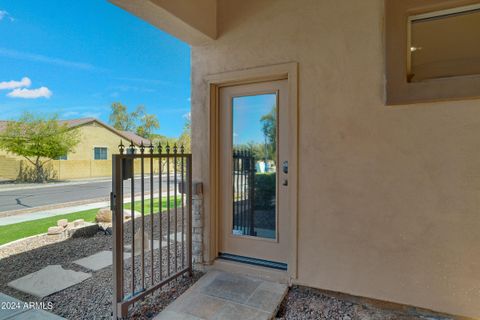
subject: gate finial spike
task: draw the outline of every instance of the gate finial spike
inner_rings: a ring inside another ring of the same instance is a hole
[[[166,153],[169,154],[170,152],[170,147],[167,141],[166,149]]]
[[[140,150],[141,154],[144,154],[145,147],[142,139],[140,146]]]
[[[154,147],[151,140],[150,143],[150,144],[148,148],[149,148],[150,154],[153,154],[154,150]]]
[[[159,142],[157,147],[159,155],[160,154],[162,153],[162,147],[163,149],[161,142]]]
[[[184,145],[182,144],[180,148],[180,152],[183,154],[185,151]]]
[[[123,141],[121,138],[120,143],[118,147],[120,152],[120,154],[122,154],[124,153],[125,146],[123,145]]]
[[[175,144],[174,142],[173,150],[174,154],[176,154],[178,149],[177,146],[176,142]]]

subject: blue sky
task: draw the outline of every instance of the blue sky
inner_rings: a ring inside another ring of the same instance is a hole
[[[264,143],[265,139],[262,129],[263,125],[261,121],[261,117],[271,112],[272,108],[276,105],[276,93],[270,94],[263,94],[252,96],[235,97],[233,100],[233,139],[234,145],[239,145],[246,144],[250,142],[255,143]]]
[[[132,110],[139,105],[144,105],[149,113],[157,114],[161,127],[158,133],[170,136],[177,136],[181,133],[185,119],[190,110],[190,50],[189,46],[104,0],[83,0],[79,1],[61,0],[34,1],[29,0],[0,0],[0,119],[15,119],[24,111],[36,112],[46,114],[58,114],[60,118],[67,119],[83,117],[95,117],[107,122],[111,103],[118,101],[124,103]]]

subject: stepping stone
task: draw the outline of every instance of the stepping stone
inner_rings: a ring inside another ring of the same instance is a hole
[[[100,252],[84,258],[76,260],[73,263],[94,271],[97,271],[112,265],[113,261],[112,251],[100,251]],[[130,253],[126,252],[124,255],[124,259],[127,259],[131,257]]]
[[[9,303],[9,308],[4,308],[0,309],[0,320],[8,320],[6,319],[14,320],[12,319],[19,320],[58,320],[65,319],[61,317],[43,310],[34,310],[28,308],[28,303],[19,300],[7,295],[0,293],[0,303]],[[12,302],[15,307],[14,309],[12,306]]]
[[[177,232],[177,242],[181,242],[182,240],[182,234],[181,232]],[[175,239],[175,233],[171,233],[170,236],[170,240],[172,243]],[[168,241],[168,237],[166,236],[164,236],[164,240]],[[186,234],[185,232],[183,239],[184,237],[184,241],[186,241]]]
[[[13,288],[33,295],[37,297],[42,298],[70,287],[74,285],[78,284],[92,276],[91,273],[78,272],[64,269],[59,265],[50,265],[40,270],[8,283],[8,286]]]
[[[154,249],[158,249],[159,247],[159,240],[154,240],[154,246],[153,244]],[[130,245],[132,244],[128,244],[124,246],[124,247],[126,251],[131,251],[132,246]],[[167,242],[166,241],[162,241],[162,248],[167,246]],[[140,251],[138,250],[136,250],[135,253],[136,256],[140,254]],[[145,248],[145,252],[150,251],[149,248]],[[125,256],[128,253],[124,253]]]
[[[12,308],[4,308],[0,309],[0,320],[7,319],[19,314],[28,310],[28,308],[24,308],[22,304],[24,303],[19,300],[10,296],[0,293],[0,302],[3,306],[4,303],[10,305],[14,303],[16,307],[19,303],[18,307]]]
[[[56,315],[42,310],[29,310],[18,315],[13,318],[10,319],[15,320],[61,320],[66,318],[64,318]]]

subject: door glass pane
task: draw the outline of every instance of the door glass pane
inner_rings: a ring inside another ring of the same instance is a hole
[[[250,96],[236,97],[232,100],[233,130],[233,164],[232,168],[233,182],[233,219],[232,234],[242,236],[252,236],[276,239],[276,223],[277,155],[277,100],[276,93]]]

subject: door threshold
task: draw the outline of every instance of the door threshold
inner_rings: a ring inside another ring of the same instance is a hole
[[[219,254],[218,258],[224,260],[232,261],[242,263],[258,266],[275,269],[278,270],[287,271],[287,264],[285,263],[278,262],[261,259],[249,257],[242,256],[226,253],[219,253]]]
[[[222,259],[217,258],[217,259],[213,261],[213,264],[205,267],[206,270],[215,270],[234,273],[248,276],[270,281],[277,282],[289,285],[291,284],[291,279],[288,272],[286,271],[269,268],[255,265],[247,264],[240,262]]]

